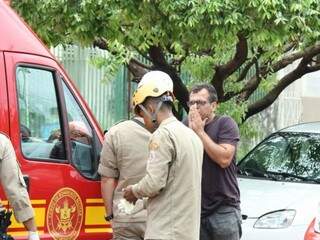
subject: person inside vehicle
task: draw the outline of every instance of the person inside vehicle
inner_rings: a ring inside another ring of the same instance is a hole
[[[30,129],[25,126],[24,124],[21,124],[20,127],[21,141],[23,142],[27,142],[31,141],[30,136],[31,138],[31,133]]]
[[[78,142],[82,144],[91,145],[92,141],[92,135],[89,131],[85,124],[81,121],[73,121],[69,122],[69,131],[70,141],[72,142],[76,142],[71,146],[73,147]],[[58,159],[64,159],[66,158],[65,153],[64,143],[62,138],[64,138],[62,134],[57,133],[56,132],[55,137],[58,137],[59,141],[57,141],[52,149],[49,157],[51,158]],[[54,139],[54,137],[51,138],[49,137],[50,139]]]

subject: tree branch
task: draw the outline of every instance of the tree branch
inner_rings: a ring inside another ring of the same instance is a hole
[[[173,80],[174,88],[174,93],[176,97],[182,105],[184,109],[188,111],[188,109],[187,102],[189,98],[189,94],[187,89],[183,82],[182,81],[175,68],[169,65],[166,60],[162,49],[158,46],[151,46],[149,50],[149,55],[151,59],[155,69],[160,70],[167,73],[171,78]]]
[[[96,47],[97,47],[103,50],[108,50],[108,46],[106,40],[102,38],[98,38],[93,41],[93,46]]]
[[[141,62],[135,58],[131,58],[130,61],[132,61],[133,64],[136,64],[143,68],[150,70],[152,70],[152,66],[145,64]]]
[[[222,101],[224,96],[223,81],[236,71],[242,64],[246,61],[248,53],[248,45],[247,40],[243,34],[241,33],[240,33],[237,35],[239,40],[236,46],[236,52],[233,58],[227,63],[223,65],[217,66],[215,68],[215,73],[213,78],[211,82],[216,89],[217,90],[218,98]]]
[[[259,63],[257,59],[255,62],[255,76],[252,76],[251,78],[244,87],[239,94],[240,94],[239,98],[241,101],[245,101],[248,100],[251,95],[258,87],[261,82],[262,78],[260,72]]]
[[[141,66],[141,63],[138,64],[138,61],[134,60],[135,59],[130,59],[129,64],[128,62],[128,67],[129,71],[133,74],[133,78],[132,81],[139,82],[142,77],[147,71],[145,67]]]
[[[257,51],[257,52],[246,65],[240,74],[237,80],[237,82],[243,81],[242,80],[246,77],[248,72],[250,69],[254,64],[258,64],[258,61],[263,53],[264,53],[263,49],[259,47]],[[251,51],[254,53],[254,50]]]
[[[246,65],[241,72],[237,80],[236,81],[236,82],[240,82],[245,79],[245,76],[246,78],[248,72],[254,64],[256,60],[254,56]]]
[[[261,81],[260,71],[259,66],[259,61],[258,61],[262,53],[262,51],[258,51],[260,52],[250,60],[246,65],[236,81],[237,82],[239,82],[246,78],[248,72],[250,68],[254,65],[255,65],[255,76],[252,76],[241,90],[236,92],[229,92],[225,94],[224,101],[227,101],[236,96],[239,95],[238,100],[247,100],[250,95],[254,92],[259,85]]]
[[[291,42],[285,45],[283,49],[284,49],[283,52],[284,53],[286,53],[290,51],[297,46],[298,42],[296,41],[292,42]]]
[[[138,55],[139,54],[147,60],[151,62],[151,58],[145,53],[144,53],[137,48],[138,47],[132,46],[135,51],[137,51]]]
[[[313,72],[320,70],[320,62],[319,64],[313,65],[307,67],[307,71],[308,73]]]
[[[171,60],[170,65],[180,66],[185,60],[189,54],[188,50],[185,55],[182,56],[178,59],[172,59],[172,62]]]
[[[266,77],[268,74],[276,72],[287,66],[297,60],[301,58],[302,59],[298,67],[293,71],[287,75],[289,78],[289,74],[293,74],[290,76],[299,76],[299,72],[303,71],[303,74],[319,70],[319,66],[317,65],[312,66],[308,66],[314,56],[320,53],[320,44],[317,43],[310,47],[309,47],[302,51],[290,54],[291,55],[286,56],[279,61],[272,65],[268,72],[267,67],[262,67],[258,70],[260,70],[260,74],[255,76],[251,78],[243,89],[239,92],[241,100],[247,100],[250,96],[258,87],[262,79]],[[281,79],[278,84],[281,86]],[[272,92],[270,96],[275,95]],[[269,104],[271,105],[275,99]],[[282,91],[284,89],[284,88],[280,90]],[[252,110],[254,108],[254,104],[253,106]],[[269,106],[268,104],[265,108]],[[286,79],[285,77],[282,79]],[[287,86],[291,83],[288,84]]]
[[[310,54],[308,54],[304,57],[296,68],[296,69],[289,73],[281,79],[275,87],[261,99],[252,104],[248,106],[248,110],[244,119],[244,121],[253,115],[258,113],[260,112],[271,105],[277,98],[284,89],[296,80],[300,78],[305,74],[310,72],[319,70],[320,66],[314,67],[315,68],[306,66],[309,64],[312,58],[311,52]]]
[[[282,59],[275,63],[271,65],[272,72],[276,72],[292,63],[297,60],[304,57],[308,56],[312,56],[316,55],[320,53],[320,42],[318,42],[313,45],[301,51],[293,53],[283,57]],[[265,75],[267,70],[266,70],[262,72],[262,75]]]
[[[211,56],[215,53],[214,49],[210,48],[211,49],[206,49],[195,52],[195,55],[202,56]]]
[[[133,75],[134,76],[132,80],[136,82],[139,82],[141,78],[147,71],[147,69],[150,70],[152,69],[152,66],[147,65],[141,62],[134,58],[130,59],[130,60],[128,64],[128,68],[129,70]],[[99,38],[98,38],[94,40],[93,45],[94,46],[104,50],[108,50],[108,45],[105,39]]]

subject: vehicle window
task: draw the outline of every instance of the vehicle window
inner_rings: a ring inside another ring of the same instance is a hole
[[[63,89],[65,97],[66,107],[68,114],[69,131],[70,139],[72,154],[72,161],[74,165],[84,176],[88,177],[92,177],[95,173],[95,158],[93,138],[93,131],[80,107],[72,94],[64,82],[63,84]]]
[[[244,171],[249,171],[252,175],[265,177],[270,176],[277,179],[281,179],[297,181],[313,181],[315,180],[320,181],[320,134],[292,133],[278,133],[266,140],[245,157],[245,159],[240,163],[239,167]]]
[[[17,79],[17,87],[19,107],[20,131],[22,152],[27,158],[34,159],[66,159],[64,144],[61,133],[61,125],[59,117],[57,98],[53,72],[46,70],[28,67],[19,66],[16,71]],[[53,153],[56,142],[60,142],[59,155],[51,154]]]

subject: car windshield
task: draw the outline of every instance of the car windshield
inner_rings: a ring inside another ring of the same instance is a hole
[[[255,148],[238,164],[239,170],[239,174],[249,176],[274,180],[278,180],[304,182],[311,182],[320,183],[320,134],[306,133],[278,132],[269,137]]]

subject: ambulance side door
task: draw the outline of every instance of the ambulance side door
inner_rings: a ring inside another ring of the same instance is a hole
[[[0,51],[0,117],[0,132],[2,132],[8,134],[9,128],[8,114],[7,91],[6,78],[4,62],[4,55],[2,51]]]
[[[104,211],[100,191],[100,182],[96,171],[98,162],[99,153],[101,149],[101,136],[88,114],[85,107],[77,97],[75,91],[66,79],[61,68],[54,60],[44,57],[28,54],[5,52],[9,104],[10,134],[23,174],[26,175],[31,201],[36,213],[36,221],[42,239],[111,239],[110,225],[105,223],[103,217]],[[17,238],[25,233],[21,225],[14,222],[10,229],[11,234]]]

